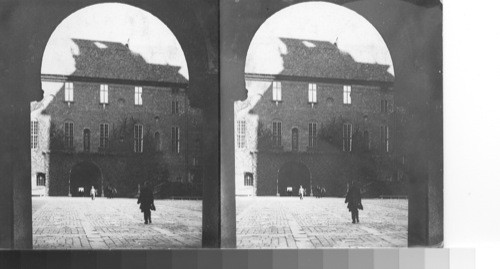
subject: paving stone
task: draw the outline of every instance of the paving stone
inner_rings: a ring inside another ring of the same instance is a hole
[[[305,197],[304,201],[296,197],[236,197],[237,247],[242,248],[346,248],[407,247],[408,211],[408,205],[407,200],[391,200],[363,199],[364,210],[360,211],[360,224],[352,224],[350,214],[342,198],[321,198]]]
[[[140,249],[195,248],[201,247],[202,201],[166,200],[155,200],[157,210],[152,212],[152,224],[144,225],[143,220],[143,215],[134,199],[117,198],[113,199],[99,198],[93,201],[89,198],[71,197],[33,197],[33,248],[38,249]]]

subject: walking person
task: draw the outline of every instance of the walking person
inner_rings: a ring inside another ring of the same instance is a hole
[[[95,186],[92,186],[90,192],[91,199],[94,200],[96,195],[97,191],[94,187]]]
[[[303,187],[301,186],[303,185],[300,185],[299,190],[299,194],[300,200],[302,200],[304,196],[305,191]]]
[[[154,202],[154,198],[152,190],[151,190],[148,182],[146,181],[143,185],[142,189],[141,187],[139,198],[137,204],[140,204],[140,208],[144,215],[145,224],[151,224],[151,210],[155,210]]]
[[[345,203],[348,203],[347,207],[351,213],[352,221],[353,225],[355,223],[359,223],[359,213],[358,209],[364,210],[361,201],[361,193],[357,183],[353,182],[351,182],[349,189],[346,196]]]

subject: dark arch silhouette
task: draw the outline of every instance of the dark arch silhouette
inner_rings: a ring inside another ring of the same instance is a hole
[[[405,158],[409,174],[409,231],[408,242],[409,246],[439,244],[443,239],[443,169],[443,156],[442,71],[442,4],[437,0],[422,1],[414,0],[389,0],[373,1],[351,0],[325,0],[325,2],[343,5],[353,10],[368,20],[379,32],[389,49],[394,66],[396,76],[394,88],[401,89],[394,94],[397,102],[407,105],[406,110],[413,115],[405,124],[405,133],[400,137],[407,145],[408,154]],[[231,104],[235,101],[246,99],[244,70],[246,55],[253,36],[266,19],[276,12],[291,5],[307,1],[256,0],[235,4],[229,1],[221,3],[221,25],[231,25],[224,28],[224,38],[221,48],[221,73],[225,74],[221,87],[226,92],[221,97],[221,104]],[[235,209],[234,189],[235,191],[234,170],[224,172],[230,177],[221,176],[225,191],[229,192],[222,201],[227,212]],[[234,127],[232,121],[222,121],[221,134],[225,141],[234,141]],[[226,163],[234,163],[223,156],[234,156],[234,144],[224,143],[221,147],[221,162]],[[229,118],[234,115],[233,106],[221,111]],[[427,19],[412,20],[407,18],[415,18],[415,14],[430,14]],[[394,35],[395,31],[400,31],[404,25],[404,35]],[[422,67],[419,72],[415,72],[415,63]],[[420,29],[435,29],[424,33]],[[234,228],[230,233],[235,233],[235,225],[226,225]],[[418,83],[426,79],[427,85]],[[436,191],[430,192],[431,187]]]
[[[69,191],[72,197],[76,197],[80,195],[78,191],[80,188],[84,188],[84,196],[90,196],[90,190],[92,186],[99,191],[100,195],[103,189],[102,182],[102,174],[100,168],[94,163],[90,161],[84,161],[74,165],[71,169],[69,181],[70,190]]]
[[[0,45],[6,56],[3,60],[7,71],[0,74],[6,90],[0,104],[6,121],[15,123],[6,132],[5,145],[10,145],[2,151],[3,166],[16,167],[3,173],[7,181],[1,191],[0,200],[5,209],[0,212],[0,247],[7,248],[28,249],[32,248],[31,184],[30,179],[30,144],[18,137],[29,137],[28,123],[30,116],[28,106],[31,101],[41,100],[43,93],[40,80],[41,62],[45,46],[52,33],[61,21],[76,11],[89,5],[107,2],[102,0],[82,0],[69,2],[62,4],[49,4],[36,1],[28,1],[21,5],[4,4],[4,14],[17,22],[3,24],[5,36],[11,42]],[[203,110],[204,137],[202,145],[205,163],[203,163],[204,197],[203,216],[203,247],[220,247],[220,203],[218,130],[219,122],[218,52],[219,44],[218,12],[219,8],[217,1],[185,1],[181,0],[163,1],[137,1],[126,0],[122,3],[128,3],[151,13],[167,25],[177,38],[184,52],[189,69],[190,78],[188,95],[192,105]]]
[[[282,165],[279,169],[277,181],[277,186],[278,188],[277,193],[281,196],[287,195],[287,188],[291,187],[294,196],[298,195],[298,191],[300,186],[306,189],[308,195],[310,193],[312,184],[311,183],[311,177],[310,172],[308,167],[302,163],[298,162],[289,162]]]

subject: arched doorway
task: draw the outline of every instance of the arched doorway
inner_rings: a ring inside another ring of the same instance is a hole
[[[71,196],[75,197],[82,196],[82,193],[78,191],[83,187],[83,196],[89,196],[90,190],[92,186],[98,190],[98,194],[100,194],[102,190],[102,174],[100,169],[97,165],[92,162],[88,161],[84,161],[77,164],[72,167],[70,172],[69,187],[69,191]]]
[[[310,173],[308,167],[301,163],[295,162],[288,162],[281,166],[278,172],[277,187],[278,185],[278,194],[281,196],[285,196],[291,194],[287,191],[291,186],[292,190],[291,191],[292,195],[298,195],[298,191],[300,186],[306,189],[306,194],[310,193],[311,180]]]

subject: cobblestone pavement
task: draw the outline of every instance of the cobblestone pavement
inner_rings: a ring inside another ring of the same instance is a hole
[[[33,248],[38,249],[144,249],[189,248],[196,248],[201,247],[202,207],[202,201],[170,200],[155,200],[156,211],[152,211],[152,224],[144,225],[143,214],[140,210],[136,199],[114,198],[116,199],[97,198],[93,202],[90,198],[50,197],[34,197],[32,201],[33,205]]]
[[[343,198],[323,198],[305,197],[303,201],[296,197],[236,197],[237,219],[237,248],[327,248],[332,247],[339,248],[407,247],[407,241],[408,205],[407,200],[393,200],[363,199],[364,210],[359,212],[360,224],[352,224],[350,215]]]

